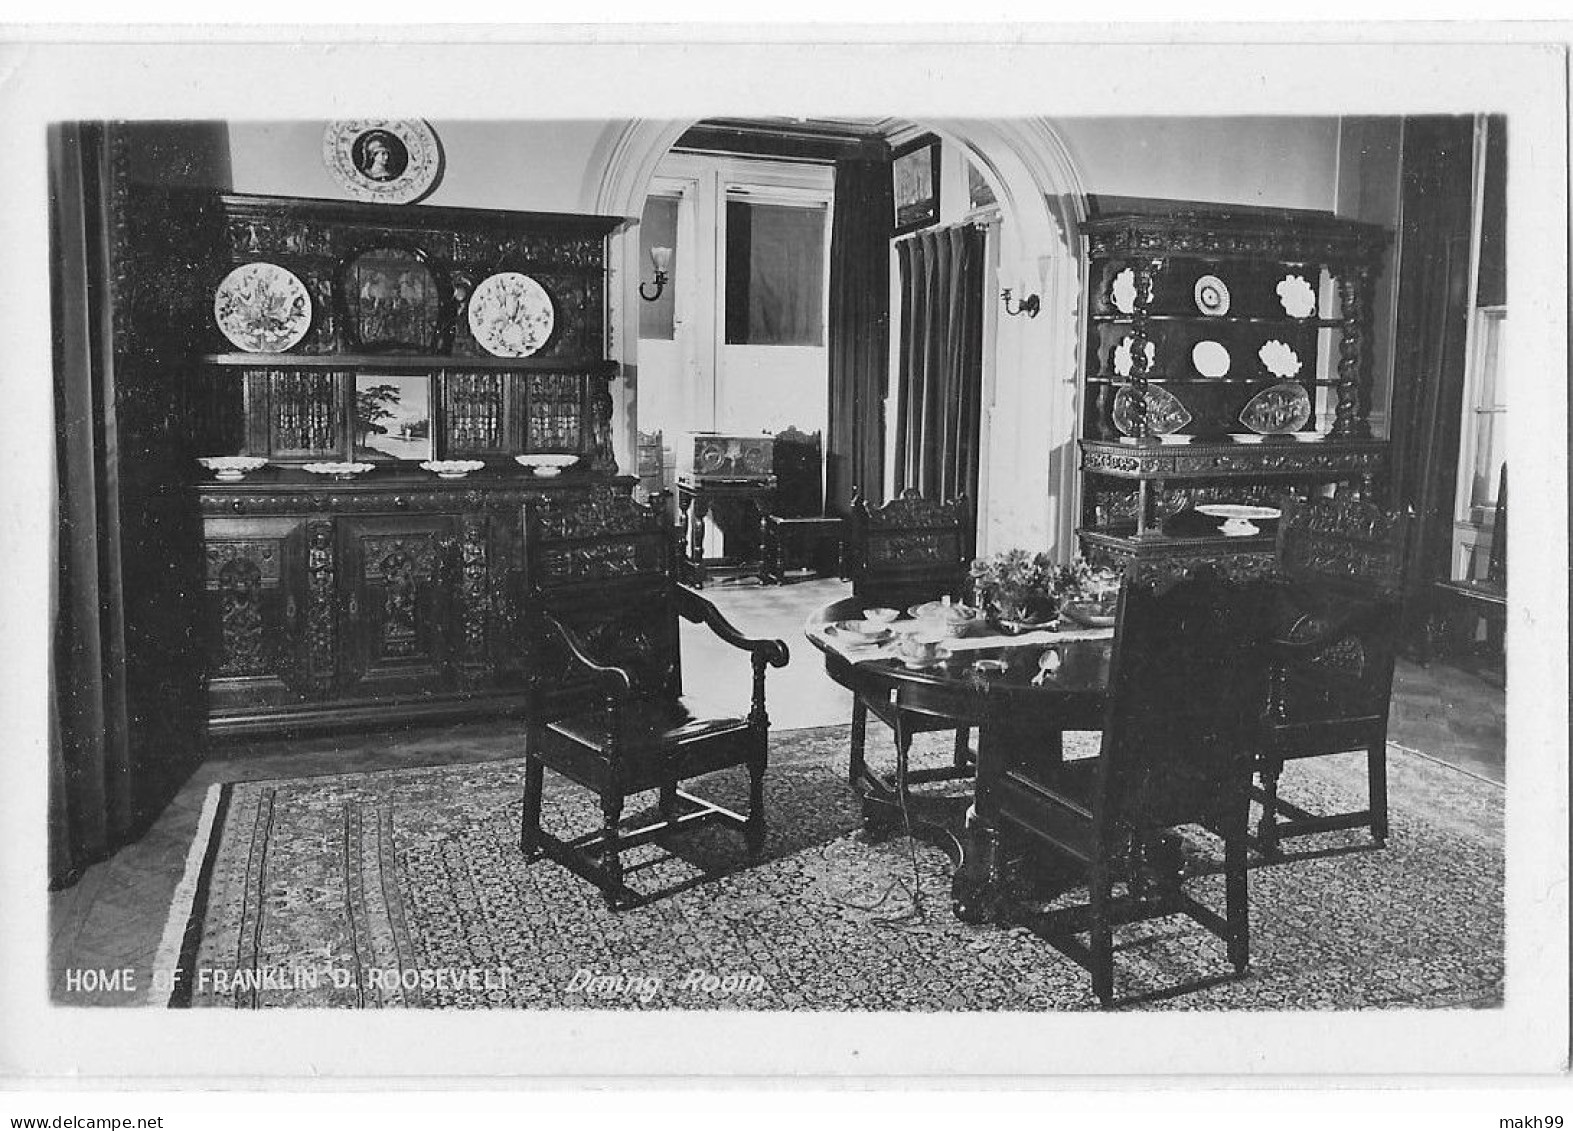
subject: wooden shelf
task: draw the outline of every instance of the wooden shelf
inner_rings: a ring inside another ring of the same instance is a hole
[[[1312,441],[1269,439],[1257,443],[1222,440],[1197,441],[1187,444],[1165,444],[1153,441],[1081,439],[1083,473],[1130,480],[1164,480],[1283,477],[1332,479],[1380,474],[1385,467],[1388,445],[1384,440],[1325,438]]]
[[[469,357],[449,355],[357,354],[310,355],[236,352],[203,355],[200,359],[204,364],[223,368],[270,369],[355,370],[361,372],[374,372],[378,369],[425,372],[440,369],[452,370],[586,372],[610,377],[617,375],[618,363],[604,359],[584,359]]]
[[[1259,324],[1305,328],[1341,329],[1345,324],[1343,319],[1311,318],[1294,318],[1286,315],[1276,316],[1182,314],[1147,313],[1147,322],[1176,322],[1206,324]],[[1118,324],[1134,322],[1134,316],[1125,314],[1090,314],[1090,321],[1095,323]]]

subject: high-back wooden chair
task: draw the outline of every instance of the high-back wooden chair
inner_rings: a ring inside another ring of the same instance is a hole
[[[1266,655],[1269,677],[1266,702],[1259,730],[1260,818],[1256,843],[1266,855],[1275,855],[1283,838],[1367,826],[1377,844],[1384,843],[1389,831],[1386,768],[1386,743],[1395,659],[1402,612],[1403,573],[1410,522],[1407,515],[1385,512],[1369,502],[1343,498],[1285,499],[1278,535],[1276,608]],[[1365,751],[1369,802],[1363,810],[1319,816],[1282,799],[1278,791],[1286,762],[1349,751]]]
[[[1094,992],[1104,1006],[1113,1000],[1113,933],[1118,924],[1183,913],[1223,939],[1236,975],[1246,971],[1249,947],[1246,864],[1252,740],[1261,696],[1260,650],[1268,588],[1259,581],[1233,582],[1208,574],[1176,581],[1126,581],[1120,595],[1100,755],[1077,760],[1027,759],[1009,767],[991,786],[1007,832],[1078,864],[1088,879],[1088,903],[1053,912],[1035,924],[1043,937],[1091,972]],[[1203,825],[1224,841],[1225,910],[1222,916],[1183,891],[1178,848],[1166,831],[1187,824]],[[1127,892],[1117,899],[1114,886],[1122,881]]]
[[[718,820],[743,828],[750,851],[758,853],[765,833],[762,788],[769,750],[764,677],[768,666],[784,667],[789,653],[783,641],[746,638],[706,598],[676,582],[677,545],[670,527],[656,509],[636,503],[621,487],[595,487],[586,495],[526,505],[524,619],[529,647],[530,688],[521,848],[529,858],[543,853],[599,887],[613,910],[635,905],[644,899],[625,885],[619,853],[699,821]],[[703,716],[683,697],[678,617],[707,625],[724,641],[750,654],[753,673],[751,705],[735,715]],[[599,796],[603,820],[599,832],[562,841],[539,826],[546,767]],[[747,818],[678,790],[686,779],[734,766],[748,768],[751,806]],[[658,789],[661,820],[640,829],[623,829],[620,818],[626,796]]]
[[[966,597],[973,549],[972,511],[965,497],[947,501],[927,499],[912,488],[873,509],[857,493],[853,496],[848,560],[854,595],[868,604],[900,609],[948,596],[960,601]],[[888,799],[896,804],[865,808],[869,832],[883,831],[905,803],[910,785],[969,777],[974,759],[970,748],[971,720],[947,710],[945,705],[917,699],[921,692],[910,688],[891,698],[862,693],[854,696],[848,780],[867,798]],[[894,773],[888,780],[869,771],[866,760],[866,728],[870,713],[891,730],[897,747]],[[917,733],[955,731],[951,765],[911,770],[908,765],[911,742]]]
[[[858,493],[853,493],[847,562],[855,596],[899,608],[948,595],[960,600],[965,596],[975,541],[972,508],[964,496],[949,501],[924,498],[916,489],[909,488],[879,507],[870,507]]]

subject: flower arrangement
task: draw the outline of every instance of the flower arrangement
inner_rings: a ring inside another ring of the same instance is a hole
[[[1053,617],[1065,602],[1105,603],[1111,600],[1120,586],[1120,573],[1107,567],[1095,566],[1078,556],[1068,564],[1058,565],[1045,554],[1012,549],[972,562],[971,576],[976,602],[987,607],[1000,622],[1010,624],[1026,624],[1043,622]]]

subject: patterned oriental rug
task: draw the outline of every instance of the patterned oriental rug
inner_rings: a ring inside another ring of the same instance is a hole
[[[171,916],[158,967],[183,972],[156,1004],[216,1007],[855,1010],[1072,1010],[1097,1008],[1086,973],[1024,926],[966,926],[949,912],[949,859],[938,849],[899,835],[873,845],[860,835],[858,806],[845,781],[845,727],[773,734],[767,799],[770,833],[764,857],[751,865],[735,830],[702,827],[625,855],[631,887],[670,893],[633,910],[610,914],[593,888],[546,858],[526,865],[517,847],[522,767],[520,760],[214,786]],[[1209,1010],[1336,1009],[1493,1006],[1501,1004],[1504,953],[1502,788],[1395,745],[1390,756],[1392,838],[1378,851],[1358,832],[1296,839],[1282,863],[1254,861],[1250,875],[1251,967],[1246,979],[1204,983],[1228,970],[1221,943],[1185,917],[1131,924],[1117,930],[1116,991],[1142,1008]],[[1343,756],[1295,763],[1285,777],[1286,798],[1307,807],[1355,808],[1364,798],[1364,759]],[[599,823],[595,798],[546,775],[545,827],[575,835]],[[746,803],[746,776],[736,771],[693,784],[692,791],[738,808]],[[1199,871],[1217,863],[1222,846],[1197,831],[1185,841]],[[1188,885],[1205,903],[1222,909],[1222,877],[1202,873]],[[944,736],[926,735],[928,756],[948,758]],[[871,762],[882,753],[871,728]]]

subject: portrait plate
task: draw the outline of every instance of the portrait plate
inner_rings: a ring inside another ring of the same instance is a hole
[[[394,204],[414,203],[428,195],[437,185],[442,169],[442,151],[435,133],[427,123],[419,120],[345,120],[329,122],[324,134],[323,157],[330,174],[356,199]]]

